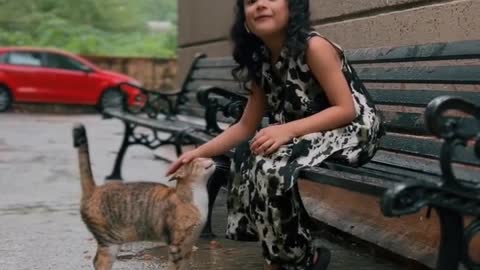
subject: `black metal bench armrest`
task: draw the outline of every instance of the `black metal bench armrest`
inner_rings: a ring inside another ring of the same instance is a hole
[[[453,210],[464,215],[480,216],[480,178],[475,181],[470,182],[458,180],[454,173],[452,166],[452,159],[455,153],[456,147],[465,147],[470,141],[474,140],[475,145],[474,149],[476,157],[480,158],[480,106],[474,104],[457,97],[449,96],[441,96],[434,99],[429,103],[425,112],[425,119],[428,129],[437,137],[443,139],[440,155],[440,164],[442,175],[441,179],[436,186],[433,186],[421,181],[417,183],[401,185],[387,191],[384,195],[382,203],[382,210],[386,216],[399,216],[414,213],[418,211],[425,206],[439,207]],[[473,127],[462,122],[459,118],[444,116],[445,112],[450,110],[456,110],[472,116],[476,119],[477,125]]]
[[[429,103],[425,112],[425,117],[426,125],[431,133],[440,138],[446,139],[459,138],[465,140],[470,140],[475,138],[480,139],[480,105],[476,105],[459,97],[451,96],[441,96],[434,99]],[[450,118],[442,118],[443,114],[449,110],[457,110],[474,117],[478,123],[477,127],[466,126],[460,121],[458,119]],[[480,158],[480,151],[476,151],[477,156]],[[480,150],[478,147],[476,150]]]
[[[175,97],[180,98],[183,91],[179,90],[171,92],[163,93],[144,88],[140,86],[126,82],[124,82],[119,84],[119,88],[122,89],[122,86],[126,86],[134,88],[139,90],[143,94],[139,97],[144,99],[144,105],[141,107],[134,110],[125,105],[123,109],[133,114],[145,113],[151,118],[155,118],[161,113],[165,114],[168,118],[176,113],[176,104]],[[168,107],[161,106],[160,102],[166,102]]]
[[[454,187],[460,185],[465,185],[465,183],[457,182],[451,166],[453,156],[455,155],[455,148],[461,146],[465,147],[470,141],[474,140],[475,145],[474,150],[476,157],[480,159],[480,105],[476,105],[461,98],[453,96],[441,96],[434,99],[429,103],[425,112],[425,120],[427,128],[436,136],[444,140],[441,150],[440,157],[440,162],[445,185]],[[455,110],[474,117],[476,125],[468,125],[459,118],[448,117],[443,115],[450,110]],[[480,190],[480,181],[468,187]]]
[[[205,107],[206,132],[210,134],[217,134],[223,131],[218,124],[217,115],[220,111],[225,118],[234,118],[236,123],[240,119],[247,101],[247,97],[218,87],[204,86],[197,93],[197,99],[199,103]]]

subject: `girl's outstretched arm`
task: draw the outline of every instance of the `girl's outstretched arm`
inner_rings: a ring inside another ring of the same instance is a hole
[[[208,142],[191,151],[185,153],[172,163],[167,171],[166,175],[172,174],[183,164],[188,162],[197,157],[211,157],[221,155],[253,135],[262,119],[266,105],[266,100],[264,92],[254,83],[252,83],[252,93],[251,93],[241,119],[235,124],[228,128],[223,132]]]

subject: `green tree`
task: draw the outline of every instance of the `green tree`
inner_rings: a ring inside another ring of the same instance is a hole
[[[175,0],[80,0],[0,0],[0,45],[26,45],[55,47],[69,50],[77,53],[119,55],[138,55],[166,57],[174,56],[176,49],[176,29],[169,33],[155,34],[149,33],[146,29],[146,22],[152,20],[169,20],[176,24],[176,10],[177,6]]]

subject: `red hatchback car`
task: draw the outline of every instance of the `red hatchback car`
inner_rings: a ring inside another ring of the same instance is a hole
[[[95,105],[101,110],[106,107],[120,106],[123,101],[123,95],[118,86],[121,83],[129,83],[135,85],[140,85],[137,81],[125,75],[103,70],[83,58],[63,51],[51,49],[9,47],[0,49],[0,112],[8,110],[13,102],[74,104]],[[123,93],[127,93],[127,103],[134,106],[140,93],[133,87],[122,87]]]

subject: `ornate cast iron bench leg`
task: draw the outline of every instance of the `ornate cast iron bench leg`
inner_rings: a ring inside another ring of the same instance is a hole
[[[464,229],[463,217],[457,212],[443,208],[435,208],[439,216],[441,231],[441,237],[436,270],[447,270],[458,269],[459,263],[462,259],[462,253],[464,241],[464,237],[463,233]]]
[[[132,125],[126,122],[124,122],[125,128],[124,137],[122,143],[122,144],[117,155],[112,173],[108,176],[105,178],[108,180],[116,180],[121,181],[123,180],[121,174],[121,168],[123,161],[124,156],[128,147],[130,144],[130,138],[133,134],[133,129],[134,129]]]

